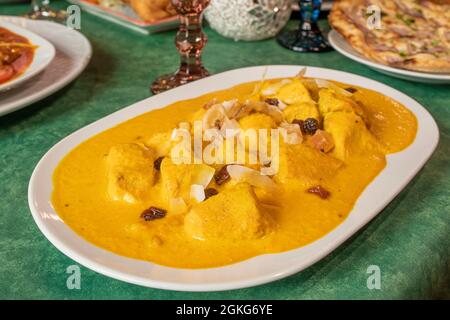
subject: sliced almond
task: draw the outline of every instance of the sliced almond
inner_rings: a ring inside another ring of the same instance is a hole
[[[270,105],[267,105],[267,108],[262,112],[273,118],[276,123],[278,124],[282,122],[283,120],[283,114],[279,107]]]
[[[214,105],[218,103],[218,102],[217,98],[213,98],[212,100],[206,103],[203,107],[203,108],[207,110],[211,108]]]
[[[315,81],[316,83],[319,88],[326,88],[331,89],[337,93],[340,94],[344,96],[351,97],[353,94],[350,92],[340,87],[329,81],[322,79],[315,79]]]
[[[305,67],[301,69],[296,76],[296,78],[303,79],[306,73],[307,69],[306,67]]]
[[[238,135],[241,129],[241,128],[238,122],[234,119],[229,120],[231,119],[226,118],[221,128],[220,129],[222,135],[226,138],[230,138]]]
[[[290,79],[284,79],[280,81],[271,85],[261,92],[263,96],[269,96],[277,94],[280,89],[285,85],[290,83],[293,81]]]
[[[194,184],[192,186],[191,184],[190,194],[190,198],[197,202],[201,202],[205,200],[205,198],[206,198],[204,189],[202,185]]]
[[[235,106],[238,102],[238,100],[236,99],[231,99],[233,100],[229,100],[222,102],[222,105],[224,109],[226,112]]]
[[[227,117],[224,109],[222,105],[220,104],[216,104],[207,110],[202,120],[203,122],[203,127],[204,129],[208,129],[215,128],[220,129],[226,117]]]
[[[289,144],[299,144],[303,142],[303,136],[300,128],[298,124],[296,124],[282,123],[280,126],[281,132],[286,143]]]
[[[279,188],[274,181],[267,176],[261,174],[261,172],[244,166],[238,165],[228,165],[227,170],[231,178],[239,182],[246,182],[253,186],[265,189],[271,191],[275,191]]]

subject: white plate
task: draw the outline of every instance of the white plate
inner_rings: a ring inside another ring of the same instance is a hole
[[[335,80],[371,89],[383,93],[408,107],[415,115],[418,121],[418,132],[413,144],[403,151],[387,156],[387,166],[366,189],[361,195],[347,219],[334,230],[322,238],[306,246],[283,253],[262,255],[248,260],[224,267],[196,270],[171,268],[144,261],[127,258],[99,248],[82,239],[61,220],[51,204],[52,182],[52,175],[59,162],[76,146],[87,139],[105,130],[148,111],[159,108],[180,100],[193,98],[213,91],[225,89],[240,83],[261,79],[266,67],[261,66],[234,70],[211,76],[149,98],[110,115],[73,133],[54,146],[40,161],[33,172],[29,185],[28,199],[33,218],[44,235],[63,253],[84,266],[107,276],[143,286],[165,289],[188,291],[214,291],[249,287],[273,281],[301,271],[324,257],[349,238],[374,217],[400,192],[417,173],[434,151],[439,139],[439,133],[436,123],[427,111],[413,99],[390,87],[366,78],[348,73],[322,68],[308,67],[307,76]],[[302,66],[268,66],[267,78],[290,77],[298,73]]]
[[[375,62],[364,57],[351,47],[351,45],[335,30],[330,30],[328,37],[329,42],[334,49],[348,58],[358,62],[364,64],[377,71],[394,77],[417,82],[433,84],[450,84],[450,74],[443,74],[419,72],[412,71],[388,66]]]
[[[17,77],[7,82],[0,85],[0,92],[8,90],[18,86],[43,71],[51,62],[55,56],[55,48],[51,43],[40,36],[21,27],[15,24],[4,21],[0,21],[0,27],[5,28],[14,33],[24,37],[33,45],[38,46],[35,50],[33,60],[24,72]]]
[[[9,91],[0,94],[0,116],[14,111],[27,106],[48,96],[60,89],[75,79],[86,67],[92,55],[92,50],[89,41],[79,32],[56,23],[44,21],[36,21],[18,17],[0,16],[0,23],[9,22],[26,29],[31,30],[35,33],[46,39],[53,44],[56,50],[55,58],[45,70],[20,86]]]

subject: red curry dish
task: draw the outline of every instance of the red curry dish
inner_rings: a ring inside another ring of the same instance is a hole
[[[35,46],[30,43],[28,39],[12,32],[5,28],[0,27],[0,84],[2,84],[9,81],[23,73],[33,61]]]

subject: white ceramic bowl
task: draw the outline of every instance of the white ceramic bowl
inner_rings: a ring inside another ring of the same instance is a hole
[[[243,82],[259,80],[267,67],[267,78],[290,77],[298,73],[302,66],[262,66],[234,70],[211,76],[149,98],[123,109],[77,131],[64,139],[47,152],[35,168],[29,184],[29,205],[34,219],[43,234],[62,252],[77,262],[95,271],[113,278],[140,285],[157,288],[188,291],[214,291],[249,287],[273,281],[301,271],[324,257],[353,235],[381,211],[411,180],[430,157],[437,145],[439,138],[439,133],[436,123],[427,111],[413,99],[396,90],[381,83],[353,74],[322,68],[309,67],[305,76],[335,80],[381,92],[403,104],[414,113],[418,121],[418,131],[415,140],[406,150],[387,156],[387,166],[370,184],[361,195],[347,219],[329,234],[306,246],[282,253],[261,255],[245,261],[222,267],[196,270],[172,268],[120,256],[97,247],[84,240],[72,231],[60,218],[51,205],[52,175],[57,165],[75,146],[94,135],[136,116],[154,109],[160,108],[179,100],[188,99],[213,91],[225,89]]]

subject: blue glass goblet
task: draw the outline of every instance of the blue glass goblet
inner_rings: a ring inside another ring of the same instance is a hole
[[[300,24],[298,29],[296,30],[285,31],[279,34],[277,38],[278,42],[283,46],[294,51],[301,52],[321,52],[330,50],[331,48],[322,34],[318,26],[317,21],[319,17],[322,0],[299,0],[300,14]]]

